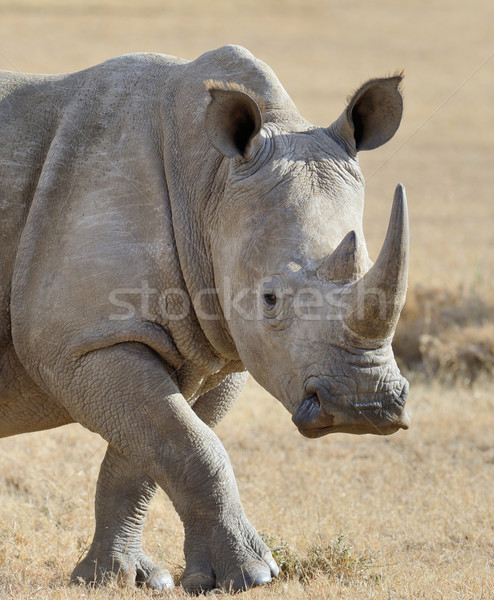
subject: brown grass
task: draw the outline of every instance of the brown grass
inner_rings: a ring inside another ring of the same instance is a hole
[[[494,505],[491,500],[494,459],[492,440],[494,387],[447,390],[437,384],[416,384],[409,399],[413,428],[388,438],[335,435],[312,442],[299,435],[283,408],[252,382],[218,430],[233,463],[246,512],[260,530],[266,532],[283,568],[282,576],[273,585],[244,594],[248,598],[346,598],[432,598],[490,599],[494,590]],[[96,599],[157,597],[146,590],[121,589],[116,583],[95,591],[67,586],[69,573],[92,535],[94,485],[105,445],[100,438],[76,426],[2,440],[0,535],[0,598]],[[181,525],[164,494],[160,493],[151,506],[145,537],[145,549],[178,576],[183,566]],[[170,597],[185,598],[179,590]]]
[[[317,124],[328,124],[340,114],[347,94],[366,79],[405,67],[405,116],[399,134],[383,148],[360,156],[367,183],[365,230],[371,256],[376,257],[384,236],[394,187],[399,180],[406,183],[410,209],[412,241],[410,293],[395,344],[398,357],[414,379],[409,402],[413,428],[387,438],[336,435],[314,441],[303,439],[294,429],[286,412],[253,382],[218,431],[232,459],[247,514],[260,530],[266,531],[286,568],[274,584],[244,593],[246,599],[365,599],[490,600],[494,595],[494,524],[493,481],[494,383],[487,378],[493,363],[493,236],[492,153],[494,141],[492,30],[494,3],[488,0],[417,0],[409,3],[305,0],[231,2],[227,0],[105,0],[89,3],[78,0],[0,0],[0,68],[39,72],[61,72],[83,68],[112,56],[144,49],[190,57],[229,42],[243,44],[272,66],[305,116]],[[101,439],[76,426],[2,440],[0,463],[0,599],[159,598],[146,590],[120,588],[116,583],[97,590],[67,586],[68,576],[92,537],[94,484],[105,447]],[[146,550],[178,576],[183,566],[181,525],[169,502],[161,492],[151,507],[145,538]],[[180,590],[164,597],[186,598]]]
[[[285,540],[265,534],[260,534],[269,547],[280,569],[279,579],[290,581],[296,580],[308,585],[317,578],[327,578],[349,583],[361,579],[365,581],[372,580],[377,582],[381,579],[379,573],[374,573],[372,569],[376,560],[368,553],[360,555],[355,555],[352,548],[343,535],[339,535],[333,540],[319,544],[313,544],[303,553],[296,550]]]
[[[482,376],[491,378],[494,374],[494,303],[489,296],[483,296],[473,291],[466,291],[460,287],[455,290],[416,286],[409,290],[393,345],[397,358],[404,370],[413,376],[419,373],[429,378],[435,377],[447,383],[462,382],[470,385]]]

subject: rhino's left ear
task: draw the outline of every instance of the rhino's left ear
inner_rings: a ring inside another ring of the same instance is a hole
[[[398,128],[401,121],[403,109],[403,99],[400,86],[404,74],[400,73],[388,78],[374,79],[367,82],[354,94],[340,118],[329,128],[330,133],[344,142],[347,147],[355,152],[377,148],[391,139]]]
[[[254,98],[244,91],[235,88],[229,89],[212,88],[208,86],[211,97],[211,101],[206,109],[205,122],[207,134],[212,145],[221,153],[229,157],[240,156],[247,157],[253,141],[260,132],[262,125],[262,114],[258,104]]]

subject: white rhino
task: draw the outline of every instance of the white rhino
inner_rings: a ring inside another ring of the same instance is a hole
[[[228,45],[190,62],[158,54],[125,55],[76,74],[45,76],[1,72],[0,223],[2,258],[0,276],[0,437],[78,422],[109,442],[97,485],[95,534],[91,549],[72,574],[72,581],[98,582],[111,572],[159,590],[173,587],[172,576],[142,553],[141,538],[147,507],[158,485],[169,495],[184,525],[186,568],[180,582],[190,593],[217,587],[238,589],[269,582],[279,568],[244,513],[228,457],[213,429],[235,400],[246,379],[246,369],[287,408],[300,432],[310,438],[333,432],[390,434],[410,424],[404,406],[409,388],[394,360],[390,342],[406,295],[408,230],[404,190],[397,187],[386,241],[374,266],[369,260],[362,231],[364,185],[356,152],[378,147],[393,136],[402,118],[401,75],[369,81],[354,94],[339,119],[328,128],[315,127],[303,119],[272,71],[243,48]]]

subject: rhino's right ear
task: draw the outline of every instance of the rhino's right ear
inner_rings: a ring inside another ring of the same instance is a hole
[[[350,151],[355,152],[377,148],[391,139],[397,130],[401,121],[403,110],[403,99],[400,86],[404,74],[400,73],[391,77],[371,80],[366,83],[351,97],[345,110],[338,120],[329,129],[330,133],[345,144]]]
[[[208,87],[211,97],[211,101],[207,107],[205,117],[206,132],[212,145],[221,153],[228,157],[240,156],[247,157],[253,141],[260,132],[262,125],[262,114],[258,104],[252,96],[240,89],[224,89]]]

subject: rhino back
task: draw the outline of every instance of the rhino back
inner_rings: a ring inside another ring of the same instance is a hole
[[[22,234],[33,208],[33,201],[43,186],[43,177],[56,171],[63,179],[64,173],[69,176],[66,163],[84,160],[83,145],[90,147],[95,137],[101,137],[104,127],[104,119],[110,111],[118,109],[118,102],[108,102],[108,96],[127,96],[142,71],[150,72],[149,63],[172,64],[183,62],[152,55],[146,58],[136,55],[114,59],[77,73],[61,75],[36,75],[0,71],[0,122],[2,126],[2,143],[0,147],[0,246],[3,250],[0,265],[0,354],[11,342],[10,302],[13,273]],[[52,209],[45,214],[47,219],[65,205],[66,196],[53,190],[49,199]],[[44,219],[42,214],[36,214],[37,224]]]
[[[135,130],[139,130],[138,117],[122,118],[128,98],[148,96],[151,104],[157,95],[147,84],[154,79],[161,79],[166,88],[167,72],[182,61],[161,56],[137,56],[117,58],[78,73],[54,76],[32,75],[0,72],[0,121],[2,125],[2,143],[0,147],[0,241],[2,252],[0,267],[0,410],[3,426],[0,430],[0,436],[59,425],[68,422],[67,414],[43,394],[26,358],[18,353],[13,326],[16,316],[22,321],[26,316],[27,297],[33,294],[35,303],[44,297],[46,289],[37,285],[35,276],[43,272],[46,283],[57,278],[57,255],[63,254],[63,243],[56,226],[73,210],[84,213],[87,198],[96,192],[98,185],[111,175],[112,156],[107,162],[99,151],[108,129],[114,131],[131,123]],[[26,283],[25,294],[15,294],[15,278]],[[35,308],[31,325],[43,322],[46,316]],[[144,180],[149,173],[146,160],[141,167]],[[100,195],[104,205],[107,190],[104,185]],[[88,178],[85,163],[94,169]],[[159,197],[166,205],[166,189]],[[68,230],[63,233],[69,238],[77,236]],[[136,240],[136,246],[146,246],[145,241]],[[118,174],[122,179],[132,174],[122,172]],[[135,187],[129,176],[129,186],[131,190]],[[56,311],[57,306],[51,305],[48,311]],[[93,188],[85,184],[93,179]],[[94,240],[87,239],[88,249]],[[131,108],[136,111],[137,98]],[[107,146],[113,142],[110,135]],[[154,156],[154,168],[158,161]],[[73,283],[67,280],[67,288]]]

